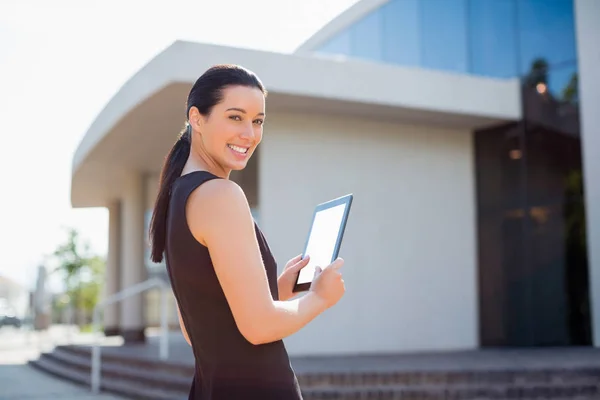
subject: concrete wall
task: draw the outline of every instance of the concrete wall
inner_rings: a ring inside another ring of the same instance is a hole
[[[149,224],[159,186],[160,172],[151,172],[144,175],[145,205],[144,236],[144,256],[145,268],[149,268],[149,271],[161,271],[164,267],[164,263],[161,265],[156,265],[150,261],[150,246],[148,234]],[[160,324],[160,314],[161,310],[160,301],[161,291],[158,289],[151,289],[144,296],[144,309],[146,326],[151,327],[158,327]],[[168,323],[174,329],[179,330],[179,323],[177,313],[175,298],[171,290],[169,290],[168,303]]]
[[[0,315],[7,313],[14,313],[18,318],[26,318],[30,308],[30,291],[25,287],[4,277],[0,276]]]
[[[587,225],[587,236],[590,290],[590,300],[592,315],[592,325],[594,346],[600,347],[600,112],[600,47],[597,43],[600,39],[600,2],[596,0],[575,0],[579,77],[579,93],[581,105],[581,128],[583,152],[584,176]]]
[[[282,269],[286,261],[302,251],[314,207],[318,203],[352,192],[355,198],[341,252],[346,261],[344,273],[348,293],[338,305],[286,340],[290,354],[325,354],[474,348],[478,346],[478,333],[476,270],[476,231],[472,139],[470,132],[427,127],[409,126],[356,119],[270,113],[268,119],[259,159],[261,226]]]
[[[153,209],[156,198],[158,191],[159,179],[160,177],[158,172],[155,173],[149,173],[145,175],[145,205],[146,209],[151,211]]]

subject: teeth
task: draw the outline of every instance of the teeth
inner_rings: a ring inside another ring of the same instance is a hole
[[[244,154],[246,153],[248,149],[246,148],[241,147],[232,145],[228,145],[228,147],[239,153]]]

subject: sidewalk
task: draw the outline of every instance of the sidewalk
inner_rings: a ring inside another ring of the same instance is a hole
[[[81,386],[69,383],[45,374],[25,364],[17,365],[14,364],[10,365],[0,365],[0,400],[18,400],[22,399],[33,400],[46,400],[50,399],[73,400],[122,400],[122,398],[104,394],[98,395],[93,395],[88,388]]]
[[[63,328],[59,327],[43,334],[30,333],[24,330],[0,329],[0,400],[49,400],[53,399],[62,400],[123,400],[123,398],[107,394],[93,395],[89,388],[71,383],[41,372],[28,365],[28,361],[38,357],[41,351],[48,351],[63,337],[69,337],[65,333]],[[73,339],[82,340],[83,334]]]

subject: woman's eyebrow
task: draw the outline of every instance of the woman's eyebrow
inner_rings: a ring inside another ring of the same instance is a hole
[[[240,112],[244,114],[247,114],[247,112],[243,109],[235,107],[233,107],[226,110],[227,111],[236,111]],[[259,113],[256,115],[262,116],[266,115],[262,112],[260,113]]]

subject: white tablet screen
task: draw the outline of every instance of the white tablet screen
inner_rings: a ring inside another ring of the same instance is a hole
[[[316,213],[308,241],[306,250],[306,254],[310,256],[310,262],[300,272],[298,282],[299,284],[312,282],[314,275],[315,267],[318,266],[322,269],[331,263],[334,252],[335,245],[337,241],[343,218],[346,207],[346,203],[320,211]]]

